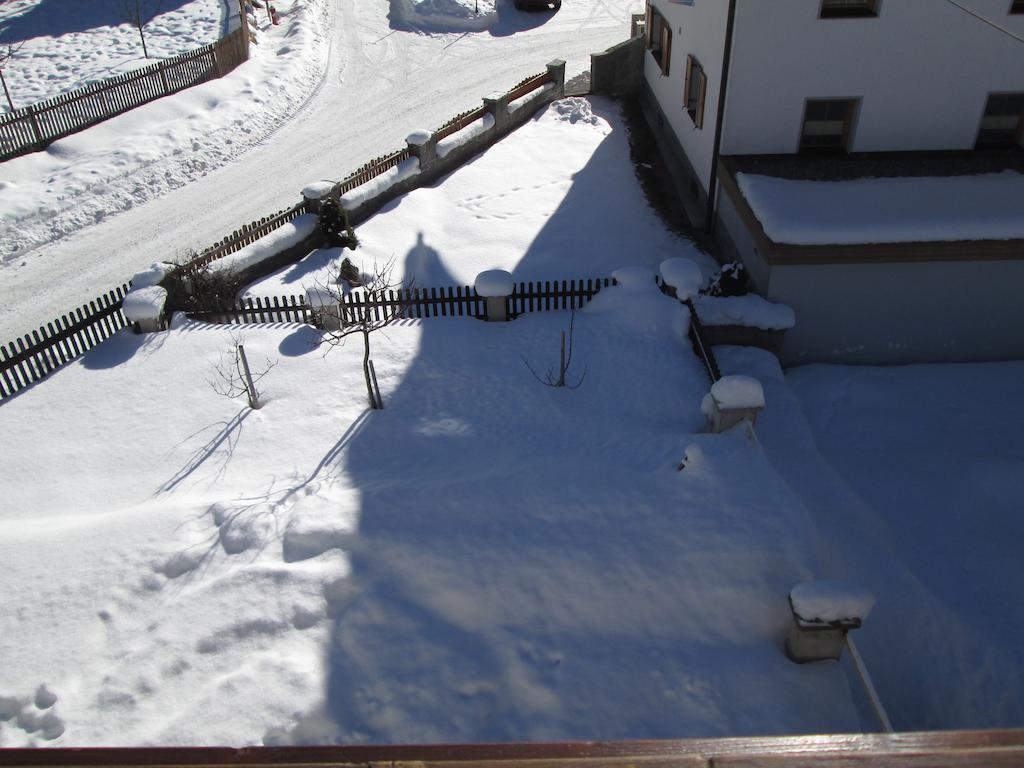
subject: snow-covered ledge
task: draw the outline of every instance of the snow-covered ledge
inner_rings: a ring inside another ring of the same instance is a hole
[[[869,614],[875,602],[874,596],[862,588],[854,585],[836,581],[814,581],[795,586],[791,591],[789,597],[792,619],[786,641],[786,652],[790,659],[799,663],[834,659],[839,660],[849,631],[860,627]]]
[[[759,381],[751,377],[735,375],[723,377],[713,384],[709,393],[704,398],[701,405],[702,412],[707,417],[710,431],[717,434],[726,431],[746,420],[754,426],[758,414],[765,404],[763,389]]]
[[[505,270],[495,269],[479,273],[475,281],[474,286],[478,294],[486,299],[487,315],[488,321],[507,321],[509,318],[507,306],[507,299],[514,291],[514,282],[511,274]]]

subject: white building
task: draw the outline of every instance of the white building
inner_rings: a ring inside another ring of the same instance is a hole
[[[797,328],[788,336],[784,355],[788,363],[815,360],[886,362],[1024,357],[1024,303],[1016,295],[1024,284],[1024,12],[1024,0],[648,0],[640,97],[694,224],[713,230],[726,255],[744,260],[760,293],[797,309]]]

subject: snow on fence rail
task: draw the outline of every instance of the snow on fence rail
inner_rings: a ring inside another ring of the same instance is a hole
[[[410,149],[406,148],[375,159],[366,164],[345,178],[338,187],[341,195],[365,183],[391,169],[410,157]]]
[[[224,75],[248,59],[248,30],[244,25],[213,43],[157,63],[70,91],[0,116],[0,161],[6,160],[43,149],[54,141],[116,116],[148,102]]]
[[[178,268],[179,274],[184,275],[192,274],[214,261],[236,252],[258,240],[276,229],[306,213],[306,206],[304,202],[293,207],[251,222],[202,252],[195,258]]]
[[[475,121],[480,119],[489,112],[486,105],[478,108],[464,112],[447,121],[444,125],[434,132],[434,138],[438,141],[447,137],[470,125]]]
[[[82,355],[108,338],[128,324],[122,310],[122,302],[131,285],[127,283],[50,322],[29,334],[0,346],[0,399],[10,397]]]

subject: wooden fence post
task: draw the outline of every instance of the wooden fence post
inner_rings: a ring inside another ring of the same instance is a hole
[[[45,143],[36,117],[34,105],[29,105],[27,108],[27,112],[30,123],[34,133],[38,149],[41,150],[45,149]]]

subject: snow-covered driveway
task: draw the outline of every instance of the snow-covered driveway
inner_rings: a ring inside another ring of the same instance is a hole
[[[231,138],[234,143],[212,147],[209,158],[196,156],[191,144],[178,154],[168,150],[107,183],[84,187],[81,195],[60,201],[46,213],[27,212],[12,226],[8,218],[3,225],[4,260],[0,269],[0,340],[22,333],[76,304],[129,278],[139,267],[209,245],[245,222],[295,203],[300,189],[313,179],[338,178],[370,158],[401,146],[409,130],[421,127],[434,128],[459,111],[476,106],[483,95],[509,87],[555,58],[567,60],[569,77],[589,66],[589,55],[625,38],[633,0],[568,0],[557,14],[515,11],[511,0],[499,3],[495,22],[488,31],[464,33],[392,29],[388,0],[331,0],[326,9],[330,31],[322,79],[299,99],[292,114],[274,128],[260,118],[259,131],[232,137],[208,136],[210,142]],[[18,203],[33,205],[44,191],[34,185],[50,167],[31,177],[27,164],[41,162],[38,155],[9,162],[0,167],[0,183],[20,176]],[[159,102],[85,132],[108,131],[113,135]],[[282,0],[277,7],[314,16],[321,0]],[[20,250],[11,245],[21,239],[42,244]],[[248,63],[227,78],[246,77]],[[63,231],[67,222],[74,222],[75,232]],[[89,161],[78,156],[71,165]]]

